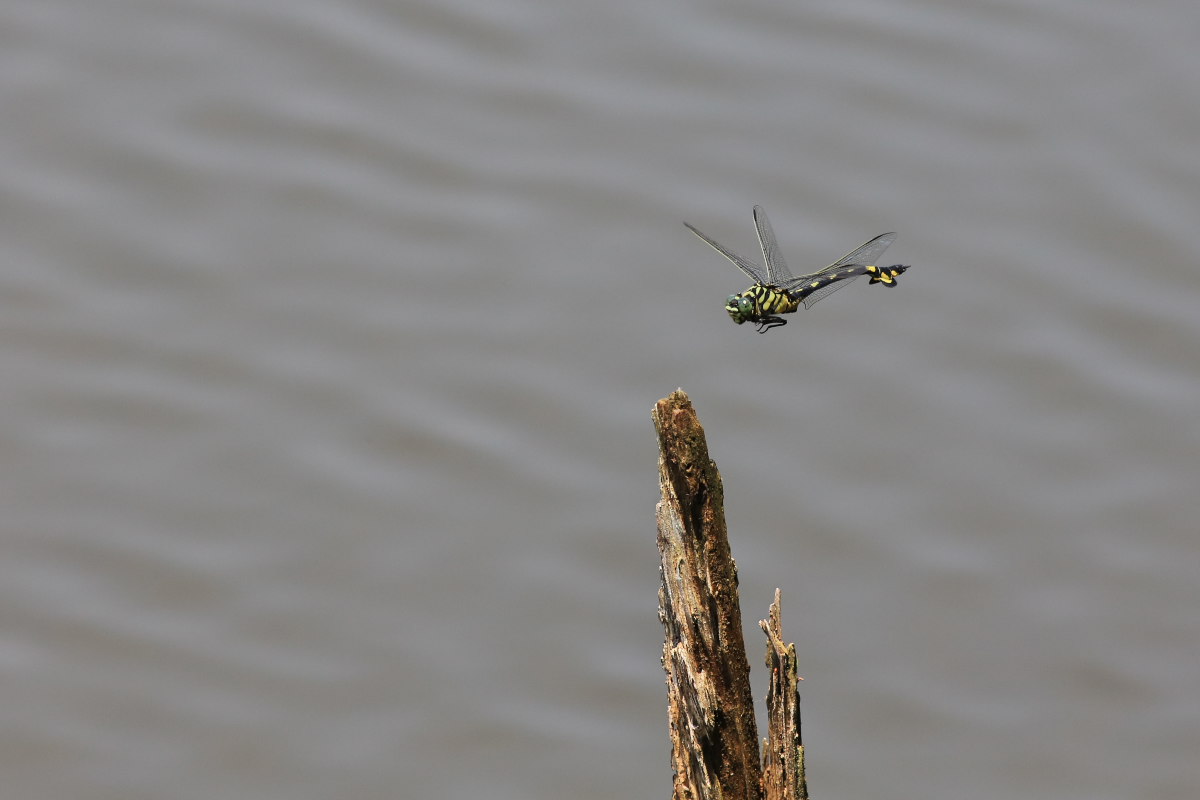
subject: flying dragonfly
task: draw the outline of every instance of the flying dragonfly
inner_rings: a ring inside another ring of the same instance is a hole
[[[685,226],[710,246],[724,256],[755,282],[749,289],[727,298],[726,310],[736,324],[751,322],[757,324],[759,334],[787,323],[778,315],[795,312],[802,302],[806,309],[863,275],[871,275],[870,284],[896,285],[896,279],[908,269],[909,265],[876,266],[875,262],[894,241],[898,234],[891,232],[875,237],[823,269],[799,277],[793,276],[786,264],[765,211],[761,206],[754,206],[753,213],[757,232],[765,262],[765,269],[734,253],[686,222]]]

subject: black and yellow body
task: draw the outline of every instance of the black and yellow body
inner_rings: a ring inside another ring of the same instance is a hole
[[[765,261],[765,270],[730,251],[689,224],[684,223],[690,230],[757,282],[750,288],[727,299],[726,310],[737,324],[751,322],[757,324],[759,334],[787,323],[778,315],[796,312],[801,304],[807,308],[863,275],[871,275],[870,284],[896,285],[896,279],[908,269],[907,265],[878,266],[873,263],[896,238],[896,233],[887,233],[870,240],[822,270],[798,277],[793,277],[783,258],[764,210],[756,205],[754,217]]]
[[[908,269],[908,266],[902,265],[894,265],[886,268],[882,268],[872,265],[870,265],[865,268],[865,274],[871,275],[870,284],[882,283],[888,286],[895,286],[897,277]]]
[[[764,320],[779,314],[795,312],[799,307],[801,301],[792,298],[789,294],[771,286],[757,284],[738,295],[731,295],[727,301],[726,310],[736,322]]]

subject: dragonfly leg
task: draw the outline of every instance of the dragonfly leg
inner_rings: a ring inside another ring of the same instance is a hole
[[[771,316],[760,319],[758,325],[758,333],[762,334],[774,327],[779,327],[787,324],[787,321],[777,316]]]

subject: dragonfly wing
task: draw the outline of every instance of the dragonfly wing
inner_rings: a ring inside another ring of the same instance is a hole
[[[894,232],[889,232],[876,237],[860,246],[821,271],[822,273],[837,267],[850,264],[861,264],[865,266],[876,265],[879,258],[883,253],[895,240],[898,235]]]
[[[774,233],[765,210],[760,206],[754,206],[753,213],[757,232],[765,262],[769,283],[776,286],[782,286],[793,278],[779,247]]]
[[[762,268],[729,250],[688,223],[684,222],[685,226],[711,247],[723,255],[744,273],[757,283],[761,284],[768,283],[767,275]]]
[[[796,278],[783,288],[793,300],[801,300],[807,309],[820,300],[847,285],[867,272],[865,265],[845,265],[831,272],[832,267],[813,274]]]
[[[806,309],[810,308],[820,300],[848,285],[866,272],[864,271],[858,271],[848,274],[844,277],[840,277],[803,296],[802,301]]]
[[[860,246],[829,266],[817,272],[793,279],[781,287],[795,300],[802,301],[806,309],[810,308],[822,299],[850,284],[859,277],[867,273],[867,267],[876,265],[878,259],[897,237],[895,232],[880,235]]]

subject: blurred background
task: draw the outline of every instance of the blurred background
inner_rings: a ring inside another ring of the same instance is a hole
[[[758,699],[765,693],[758,621],[780,586],[786,635],[799,647],[810,790],[818,797],[1177,799],[1200,797],[1200,423],[1200,284],[1196,240],[1200,184],[1200,9],[1192,2],[596,2],[554,5],[523,0],[22,2],[0,8],[0,437],[3,504],[0,570],[0,764],[8,798],[467,798],[583,800],[670,795],[654,519],[658,488],[651,405],[679,386],[691,394],[723,477]],[[730,322],[722,305],[749,281],[682,226],[685,219],[735,251],[758,258],[750,208],[763,203],[795,272],[815,270],[885,230],[901,234],[882,262],[914,265],[895,290],[856,283],[763,337]]]

